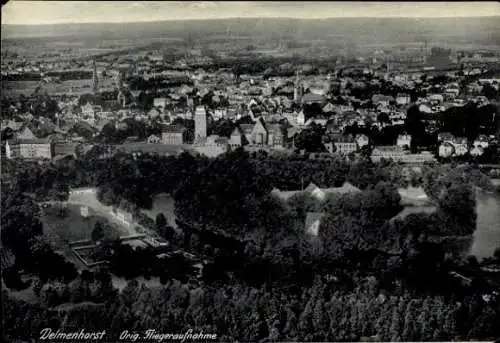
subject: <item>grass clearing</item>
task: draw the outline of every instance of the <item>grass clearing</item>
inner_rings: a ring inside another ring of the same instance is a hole
[[[92,231],[97,221],[101,220],[105,222],[108,221],[103,217],[97,215],[93,210],[89,208],[89,216],[85,217],[81,215],[80,210],[81,206],[69,204],[66,207],[66,216],[59,216],[59,211],[57,207],[51,207],[43,209],[42,214],[42,219],[46,235],[57,241],[53,242],[59,246],[73,241],[90,239]]]

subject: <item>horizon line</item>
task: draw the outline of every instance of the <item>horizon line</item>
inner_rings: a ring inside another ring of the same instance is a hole
[[[269,16],[259,17],[240,17],[208,18],[169,19],[159,20],[129,21],[120,22],[116,21],[112,21],[108,22],[104,21],[68,22],[50,23],[20,24],[7,24],[2,23],[1,26],[24,26],[28,27],[41,26],[74,25],[111,24],[135,24],[152,23],[173,22],[202,21],[218,21],[223,20],[246,19],[250,20],[255,19],[296,20],[320,20],[343,19],[376,19],[380,20],[393,19],[409,19],[413,20],[432,19],[452,19],[495,18],[500,18],[500,15],[490,15],[486,16],[448,16],[444,17],[430,16],[415,17],[401,16],[377,16],[373,17],[363,16],[338,16],[313,18],[293,17],[273,17]]]

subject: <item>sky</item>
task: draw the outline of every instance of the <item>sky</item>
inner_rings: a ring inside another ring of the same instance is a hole
[[[79,1],[33,1],[11,0],[2,7],[2,24],[32,25],[45,24],[74,23],[116,23],[158,21],[189,19],[215,19],[241,17],[280,17],[303,18],[362,17],[471,17],[496,16],[500,15],[500,2],[370,2],[327,2],[247,1],[222,2],[216,1]]]

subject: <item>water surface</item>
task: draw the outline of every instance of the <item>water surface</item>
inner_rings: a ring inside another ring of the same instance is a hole
[[[492,193],[481,191],[476,192],[477,212],[477,227],[474,236],[474,241],[470,251],[471,254],[479,258],[489,257],[493,255],[495,249],[500,247],[500,195],[497,193]]]

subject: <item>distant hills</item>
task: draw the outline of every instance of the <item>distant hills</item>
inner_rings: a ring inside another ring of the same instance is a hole
[[[55,37],[93,38],[102,37],[108,39],[175,38],[203,40],[213,37],[224,38],[246,37],[293,38],[303,40],[319,39],[324,40],[332,39],[360,43],[373,42],[387,42],[404,43],[427,40],[447,40],[488,45],[500,45],[500,17],[472,17],[469,18],[354,18],[304,19],[270,18],[241,18],[214,20],[197,20],[131,23],[95,23],[40,25],[27,26],[17,25],[2,25],[2,39]]]

